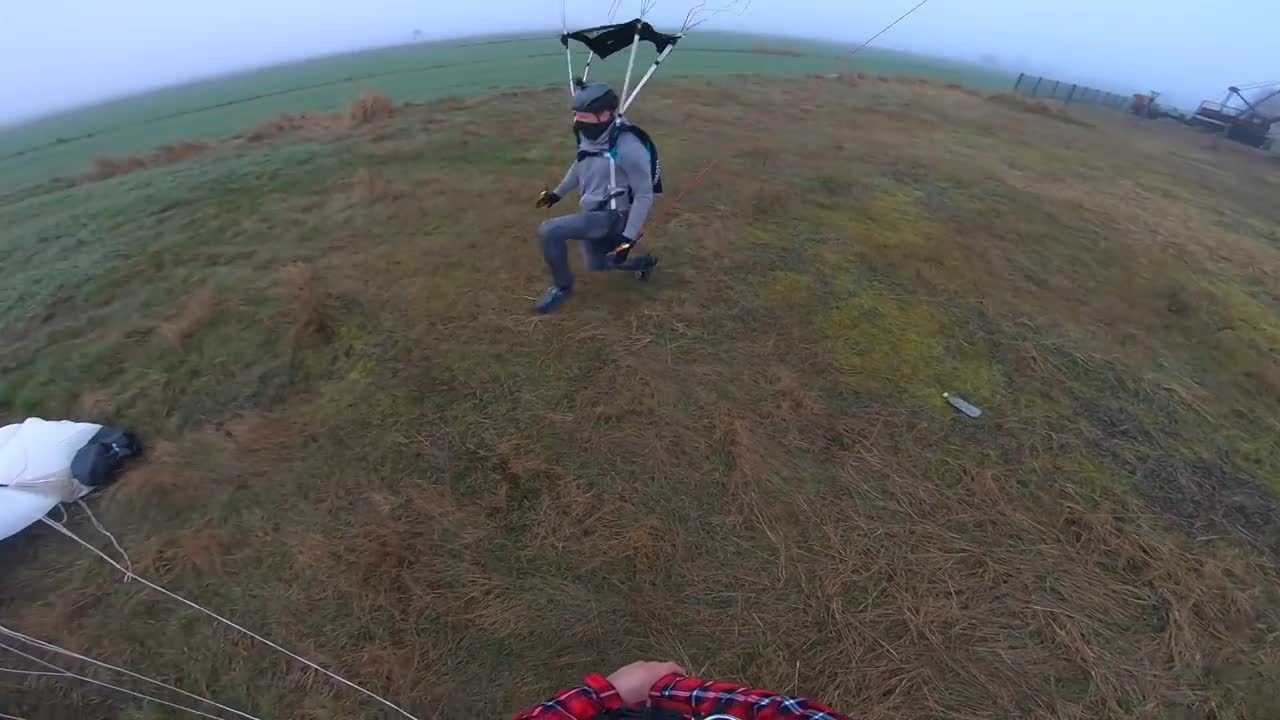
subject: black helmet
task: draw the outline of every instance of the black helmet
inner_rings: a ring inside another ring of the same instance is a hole
[[[617,111],[619,104],[619,98],[610,86],[605,83],[584,83],[578,81],[578,89],[572,97],[571,108],[574,112],[598,113],[607,110]]]

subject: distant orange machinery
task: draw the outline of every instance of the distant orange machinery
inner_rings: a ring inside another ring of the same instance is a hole
[[[1130,105],[1130,109],[1133,114],[1148,118],[1151,110],[1155,103],[1155,98],[1159,93],[1153,92],[1146,94],[1133,94]]]

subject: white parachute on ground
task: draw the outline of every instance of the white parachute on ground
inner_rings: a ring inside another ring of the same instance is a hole
[[[121,459],[137,453],[135,441],[127,434],[98,424],[67,421],[48,421],[38,418],[29,418],[25,422],[0,427],[0,540],[9,537],[38,521],[60,503],[76,502],[112,475]],[[99,466],[104,460],[111,463],[110,469]]]

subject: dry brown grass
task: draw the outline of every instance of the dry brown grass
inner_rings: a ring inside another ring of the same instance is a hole
[[[94,159],[92,167],[82,178],[87,181],[107,179],[127,174],[145,168],[147,163],[144,158],[136,156],[115,157],[111,156],[102,156]]]
[[[155,332],[175,347],[179,347],[190,337],[213,319],[218,313],[223,301],[211,288],[204,287],[197,290],[184,301],[180,309],[171,317],[157,326]]]
[[[293,263],[281,269],[279,290],[282,304],[289,319],[288,341],[293,348],[310,340],[327,340],[334,329],[329,313],[330,295],[317,276],[314,266],[302,263]]]
[[[123,156],[102,156],[94,159],[91,167],[76,179],[77,183],[95,182],[125,175],[147,169],[186,162],[234,146],[234,140],[238,139],[255,144],[303,134],[325,134],[344,129],[355,129],[391,118],[395,110],[394,102],[381,93],[375,91],[364,94],[351,102],[344,113],[294,112],[283,113],[228,141],[214,142],[199,140],[186,140],[160,146],[146,153]]]
[[[343,189],[334,195],[334,201],[337,206],[347,208],[367,206],[390,200],[394,200],[405,195],[403,190],[392,184],[376,173],[371,171],[367,168],[360,168],[352,177],[343,184]]]
[[[378,154],[368,134],[355,137],[364,169],[341,165],[320,183],[359,201],[314,205],[324,219],[298,242],[300,258],[271,278],[269,329],[300,363],[330,363],[317,381],[259,402],[248,384],[209,421],[157,440],[152,454],[102,498],[103,516],[149,573],[401,702],[422,717],[486,717],[512,713],[580,675],[640,657],[673,657],[699,672],[816,696],[861,718],[1237,720],[1271,717],[1280,680],[1279,512],[1265,488],[1275,435],[1247,433],[1280,413],[1266,386],[1280,252],[1267,238],[1280,184],[1263,160],[1100,120],[1090,129],[936,85],[738,80],[673,82],[645,122],[659,134],[674,190],[717,155],[699,128],[741,148],[644,239],[665,261],[651,284],[587,275],[563,313],[532,321],[525,298],[546,283],[530,233],[543,214],[492,197],[519,196],[536,176],[523,153],[564,144],[560,92],[452,101],[451,107],[512,112],[532,119],[507,146],[433,104],[385,121],[406,129],[396,152]],[[183,669],[183,684],[281,716],[354,717],[378,712],[266,653],[126,586],[111,586],[69,549],[37,536],[0,588],[9,623],[154,674]],[[49,699],[44,678],[0,681],[28,717],[111,716],[92,689]],[[956,415],[938,396],[958,391],[988,410],[978,422]],[[243,261],[279,268],[280,244]],[[266,207],[250,220],[279,227],[284,211]],[[796,109],[819,90],[826,113]],[[725,122],[724,107],[742,107],[750,122]]]
[[[347,127],[354,128],[385,120],[393,116],[394,110],[394,105],[389,98],[379,92],[373,91],[364,94],[350,103],[346,111],[346,119]]]
[[[1063,122],[1084,126],[1089,126],[1090,124],[1074,116],[1064,108],[1042,100],[1011,93],[1001,93],[988,96],[989,101],[1023,112],[1031,113]]]
[[[215,144],[203,141],[181,141],[171,144],[163,145],[145,154],[118,157],[106,156],[95,158],[91,168],[79,177],[79,182],[93,182],[121,176],[149,168],[174,164],[187,161],[207,155],[217,149]]]
[[[185,462],[190,444],[180,445],[174,441],[159,439],[148,444],[146,457],[141,461],[127,466],[112,495],[113,502],[124,503],[137,502],[141,503],[150,502],[183,505],[178,499],[185,499],[200,493],[199,483],[192,475]]]
[[[340,126],[341,120],[339,115],[331,113],[283,113],[256,127],[244,136],[247,141],[253,143],[263,142],[307,132],[329,132]]]
[[[183,162],[206,155],[215,148],[215,144],[205,141],[199,141],[186,140],[161,146],[151,153],[152,165],[165,165]]]
[[[275,450],[287,445],[294,439],[298,429],[288,418],[255,412],[247,412],[215,426],[214,431],[227,440],[227,451],[232,452],[261,452]]]
[[[956,83],[947,83],[942,87],[944,87],[950,90],[974,97],[985,97],[984,93],[974,88]]]
[[[88,421],[97,422],[106,422],[111,415],[115,408],[114,398],[110,392],[99,390],[89,390],[82,393],[77,399],[75,407],[76,417],[84,418]]]

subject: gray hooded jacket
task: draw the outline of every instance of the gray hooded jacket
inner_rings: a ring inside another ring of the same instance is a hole
[[[630,133],[621,132],[616,142],[616,162],[617,186],[631,189],[631,199],[624,193],[617,198],[617,210],[629,212],[624,234],[631,239],[637,238],[651,209],[654,198],[649,152],[642,142]],[[563,180],[554,192],[562,197],[576,188],[581,190],[580,207],[586,212],[608,207],[607,198],[610,178],[607,133],[594,142],[579,135],[578,149],[602,154],[577,160],[571,165]]]

